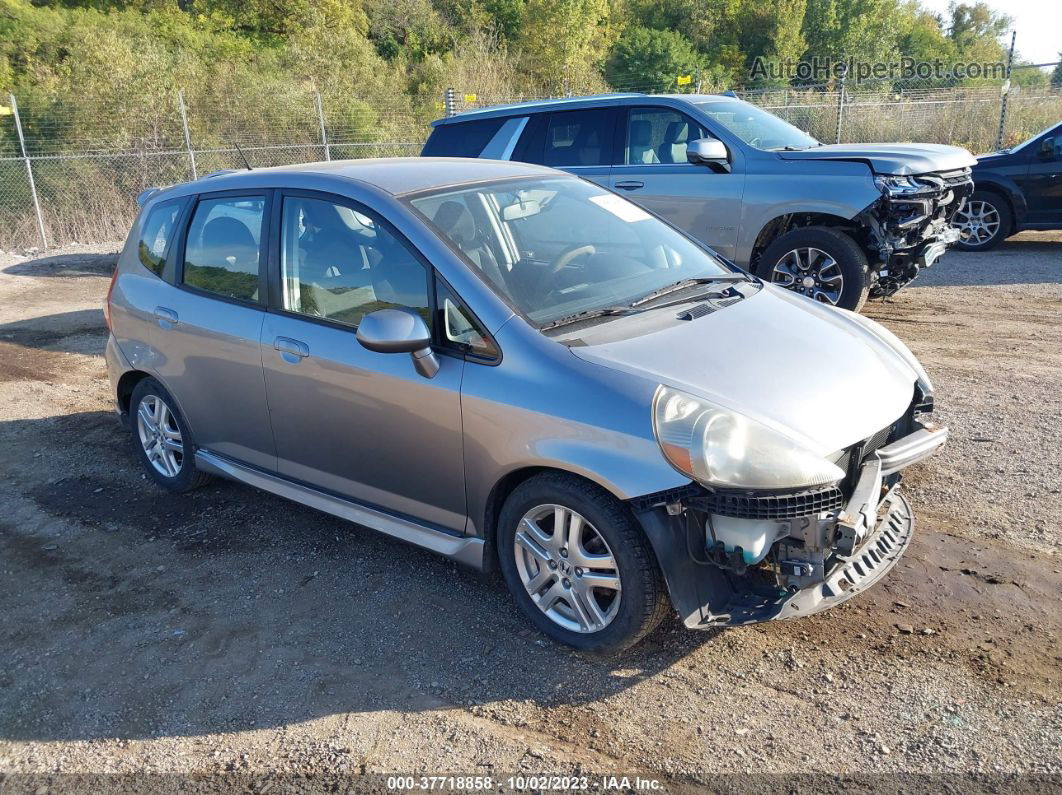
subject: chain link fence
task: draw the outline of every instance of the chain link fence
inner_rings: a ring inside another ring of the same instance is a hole
[[[17,101],[0,98],[0,248],[10,249],[123,239],[136,209],[135,196],[146,187],[178,183],[222,169],[243,167],[244,157],[252,166],[263,167],[324,160],[417,155],[429,131],[428,120],[479,107],[544,98],[533,96],[492,96],[462,92],[459,86],[438,97],[397,98],[391,106],[372,106],[347,97],[326,97],[313,90],[292,90],[286,97],[269,96],[256,108],[234,107],[221,101],[187,102],[180,91],[160,96],[150,107]],[[760,88],[750,87],[736,93],[826,142],[912,141],[961,145],[976,153],[993,150],[998,139],[1011,146],[1062,119],[1062,87],[1013,83],[942,86],[915,81],[846,85],[838,81],[820,85]],[[691,93],[714,88],[685,78],[673,90]],[[632,90],[659,91],[659,86],[624,86]]]

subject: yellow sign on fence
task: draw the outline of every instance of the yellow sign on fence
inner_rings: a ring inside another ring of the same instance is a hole
[[[464,94],[464,102],[473,102],[477,101],[477,94],[473,93]]]
[[[682,86],[691,84],[692,80],[692,75],[683,75],[676,78],[677,85]]]
[[[12,115],[12,107],[0,105],[0,116]]]

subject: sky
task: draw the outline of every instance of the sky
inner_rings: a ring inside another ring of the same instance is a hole
[[[996,11],[1010,16],[1013,20],[1013,28],[1017,33],[1016,48],[1019,56],[1034,63],[1047,63],[1059,60],[1058,52],[1062,49],[1062,3],[1057,0],[988,0],[988,5]],[[949,0],[921,0],[921,5],[934,12],[947,16]],[[1009,46],[1009,34],[1004,41]]]

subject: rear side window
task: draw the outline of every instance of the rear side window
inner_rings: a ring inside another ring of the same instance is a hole
[[[162,277],[166,262],[166,254],[174,236],[174,232],[183,203],[180,199],[158,204],[149,211],[142,225],[138,246],[138,256],[141,263],[150,271]]]
[[[440,125],[433,130],[421,153],[422,156],[466,157],[477,158],[504,122],[504,117],[480,120]]]
[[[605,165],[611,162],[614,114],[610,110],[592,109],[551,114],[547,128],[542,163],[548,166],[582,166]]]
[[[202,200],[198,203],[188,231],[183,279],[185,285],[230,298],[257,302],[260,292],[259,256],[265,200],[261,197],[228,197]]]

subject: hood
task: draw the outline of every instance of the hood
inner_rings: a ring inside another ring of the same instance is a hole
[[[826,145],[798,151],[781,151],[777,153],[784,160],[854,160],[868,163],[875,173],[891,175],[914,175],[972,167],[976,161],[966,149],[946,145],[928,144],[844,144]]]
[[[755,295],[699,319],[677,323],[655,332],[603,343],[570,348],[581,359],[681,389],[743,414],[784,433],[820,455],[829,455],[890,425],[905,413],[913,398],[917,374],[901,353],[847,313],[769,285]]]

